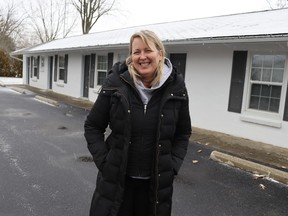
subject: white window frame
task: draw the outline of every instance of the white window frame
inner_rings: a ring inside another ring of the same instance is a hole
[[[246,69],[246,73],[243,98],[241,120],[246,122],[250,122],[258,124],[263,125],[280,128],[282,127],[282,118],[284,113],[285,99],[286,94],[287,90],[288,68],[288,53],[279,52],[271,53],[256,52],[248,53],[248,56]],[[283,77],[283,81],[281,85],[281,93],[280,100],[279,109],[278,113],[271,112],[267,111],[253,109],[249,108],[251,92],[251,88],[253,81],[250,80],[252,68],[252,59],[253,55],[285,55],[286,57]]]
[[[37,73],[39,73],[40,69],[39,67],[38,69],[38,56],[32,56],[33,60],[32,71],[32,75],[33,79],[38,79],[38,74],[36,74],[35,76],[35,71],[36,69]]]
[[[96,55],[96,65],[95,63],[96,69],[96,74],[97,72],[96,81],[96,86],[102,86],[101,82],[99,85],[99,73],[104,73],[104,72],[106,73],[106,77],[107,77],[108,69],[108,55],[106,54],[99,54],[101,55]],[[99,59],[100,57],[104,57],[106,58],[106,62],[101,62],[104,63],[106,64],[106,69],[100,68],[99,67],[99,62],[100,64]]]
[[[57,64],[58,62],[57,73],[57,82],[62,83],[64,83],[65,71],[65,55],[58,55],[58,59]],[[63,58],[63,66],[61,65],[60,64],[60,58]],[[61,69],[63,73],[63,79],[61,79],[60,75]]]

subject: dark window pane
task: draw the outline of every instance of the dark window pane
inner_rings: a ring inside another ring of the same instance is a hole
[[[32,75],[37,76],[38,72],[38,68],[34,67],[34,74]]]
[[[280,99],[271,99],[270,104],[270,106],[269,111],[274,112],[276,112],[276,114],[279,110]]]
[[[285,63],[286,57],[283,55],[277,55],[275,56],[274,57],[274,68],[280,68],[284,69],[285,65]]]
[[[106,74],[108,73],[104,72],[98,72],[97,86],[98,85],[103,85],[106,78]]]
[[[251,93],[252,96],[260,96],[261,85],[257,84],[252,84]]]
[[[249,108],[259,110],[279,113],[279,110],[282,86],[280,86],[283,83],[284,71],[285,66],[286,62],[286,55],[253,55],[252,59],[251,78],[250,77],[251,83],[251,93],[250,97]],[[276,85],[275,86],[276,82],[279,86]]]
[[[271,79],[272,69],[263,69],[262,80],[263,81],[269,81],[270,83]]]
[[[108,64],[108,57],[106,56],[98,56],[97,67],[97,69],[102,70],[107,70]]]
[[[59,56],[59,67],[64,67],[65,65],[65,60],[64,56]]]
[[[64,80],[64,76],[65,72],[64,74],[64,69],[59,69],[59,80]]]
[[[262,64],[264,57],[263,55],[253,55],[252,63],[252,67],[262,67]]]
[[[273,82],[281,82],[283,81],[283,77],[284,69],[273,69],[272,83]]]
[[[261,69],[257,68],[252,68],[251,79],[254,80],[260,81],[261,79]]]
[[[38,65],[38,58],[37,57],[33,57],[33,62],[35,67],[39,66]]]
[[[262,85],[261,92],[261,96],[264,97],[270,97],[270,94],[272,86],[264,85]]]
[[[259,97],[253,96],[251,96],[250,101],[250,103],[249,108],[256,109],[258,109],[259,103]]]
[[[253,84],[251,88],[251,94],[249,108],[253,109],[266,111],[275,112],[277,113],[279,111],[279,107],[281,94],[281,86],[262,85],[260,84]]]
[[[261,97],[260,99],[259,110],[261,110],[268,111],[269,109],[269,98],[267,98]]]
[[[265,55],[264,58],[263,67],[265,67],[272,68],[274,59],[274,55]]]
[[[271,97],[274,98],[280,99],[281,95],[281,86],[272,86],[272,88]]]

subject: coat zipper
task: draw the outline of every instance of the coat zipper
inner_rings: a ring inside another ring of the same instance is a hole
[[[156,216],[157,214],[158,196],[157,192],[159,187],[159,175],[158,170],[159,158],[160,152],[159,145],[158,143],[160,139],[160,134],[158,130],[157,139],[156,155],[155,172],[155,187],[156,185],[155,192],[155,196],[154,211],[154,215]],[[136,88],[130,83],[122,76],[120,76],[124,81],[125,82],[130,85],[134,90]],[[160,109],[160,111],[162,110],[163,106],[170,98],[166,98],[166,100],[164,101],[162,101],[162,105]],[[147,104],[144,104],[144,114],[146,114],[147,110]],[[158,124],[158,129],[160,130],[161,121],[162,121],[161,117],[160,116],[159,126]],[[171,78],[167,83],[166,85],[171,82],[172,82]],[[136,91],[137,92],[139,97],[140,97],[139,93]],[[174,94],[170,95],[173,96],[173,95]],[[161,111],[160,114],[161,116]]]
[[[144,104],[144,116],[146,114],[147,108],[147,104]]]
[[[141,101],[142,101],[140,95],[139,94],[136,88],[128,81],[122,76],[120,76],[123,80],[125,82],[133,88],[137,93]],[[143,104],[143,110],[144,116],[146,114],[147,110],[147,104],[145,104],[142,102]]]

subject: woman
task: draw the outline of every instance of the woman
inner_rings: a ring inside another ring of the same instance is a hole
[[[188,102],[188,96],[182,75],[176,72],[171,63],[165,56],[165,50],[161,41],[154,32],[143,30],[132,35],[130,41],[129,55],[125,63],[116,63],[110,72],[92,109],[85,122],[85,137],[87,141],[89,150],[98,169],[97,184],[92,200],[90,212],[90,216],[138,216],[142,215],[167,216],[171,215],[173,185],[174,175],[177,175],[187,150],[188,141],[191,134],[191,126]],[[108,125],[112,132],[105,141],[104,134]]]

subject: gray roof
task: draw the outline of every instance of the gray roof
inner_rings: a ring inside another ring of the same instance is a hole
[[[140,30],[147,29],[154,31],[163,40],[164,44],[181,44],[212,42],[216,43],[228,41],[246,41],[283,40],[288,38],[288,8],[283,9],[271,10],[246,13],[204,18],[178,21],[139,26],[93,33],[92,33],[86,35],[74,36],[56,40],[26,49],[17,51],[13,54],[36,53],[75,50],[99,49],[108,48],[115,48],[128,45],[130,36],[135,32]]]

